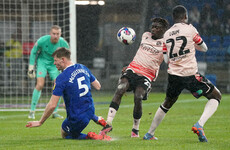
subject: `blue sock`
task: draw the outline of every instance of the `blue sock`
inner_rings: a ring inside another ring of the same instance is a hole
[[[64,138],[66,139],[73,139],[73,137],[69,135]]]
[[[81,132],[77,139],[81,139],[79,140],[83,139],[86,139],[87,135],[82,133]]]
[[[66,136],[65,139],[78,139],[79,140],[86,139],[87,135],[85,134],[79,133],[81,134],[77,137],[74,137],[70,135]]]

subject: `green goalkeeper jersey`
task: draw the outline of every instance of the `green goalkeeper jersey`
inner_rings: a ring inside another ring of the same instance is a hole
[[[30,60],[30,65],[34,65],[37,53],[38,53],[37,60],[37,61],[41,61],[46,64],[49,65],[53,65],[54,61],[53,57],[52,56],[53,53],[57,48],[62,47],[69,48],[69,47],[68,43],[63,39],[65,38],[60,37],[58,42],[54,44],[55,43],[51,43],[51,37],[50,35],[47,35],[40,37],[35,44],[32,50],[31,49]]]

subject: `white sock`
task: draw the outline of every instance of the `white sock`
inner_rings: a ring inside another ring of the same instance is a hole
[[[110,125],[112,125],[112,122],[115,116],[117,111],[113,108],[111,107],[110,106],[108,113],[107,119],[107,123]]]
[[[141,119],[134,119],[133,122],[133,128],[137,130],[139,130],[139,126],[140,122]]]
[[[218,101],[214,99],[209,99],[211,100],[207,100],[209,101],[207,102],[205,107],[203,113],[198,122],[200,126],[201,125],[203,127],[207,120],[214,114],[218,107],[219,103]]]
[[[156,129],[159,125],[163,119],[166,114],[163,110],[159,107],[155,114],[155,115],[153,119],[152,123],[148,132],[149,133],[152,135],[154,135],[154,133]]]

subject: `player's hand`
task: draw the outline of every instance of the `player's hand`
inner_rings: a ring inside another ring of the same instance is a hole
[[[27,75],[28,73],[28,77],[32,79],[35,78],[35,72],[34,65],[29,65],[28,71]]]
[[[33,127],[38,127],[42,125],[40,121],[29,121],[31,122],[27,122],[26,127],[30,128]]]
[[[126,67],[123,67],[122,72],[123,75],[125,73],[128,66],[124,66]]]

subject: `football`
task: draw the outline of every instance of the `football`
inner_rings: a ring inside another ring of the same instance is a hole
[[[132,28],[128,27],[123,27],[118,31],[117,36],[118,41],[126,45],[130,45],[131,44],[135,41],[136,37],[136,33],[135,32]]]

